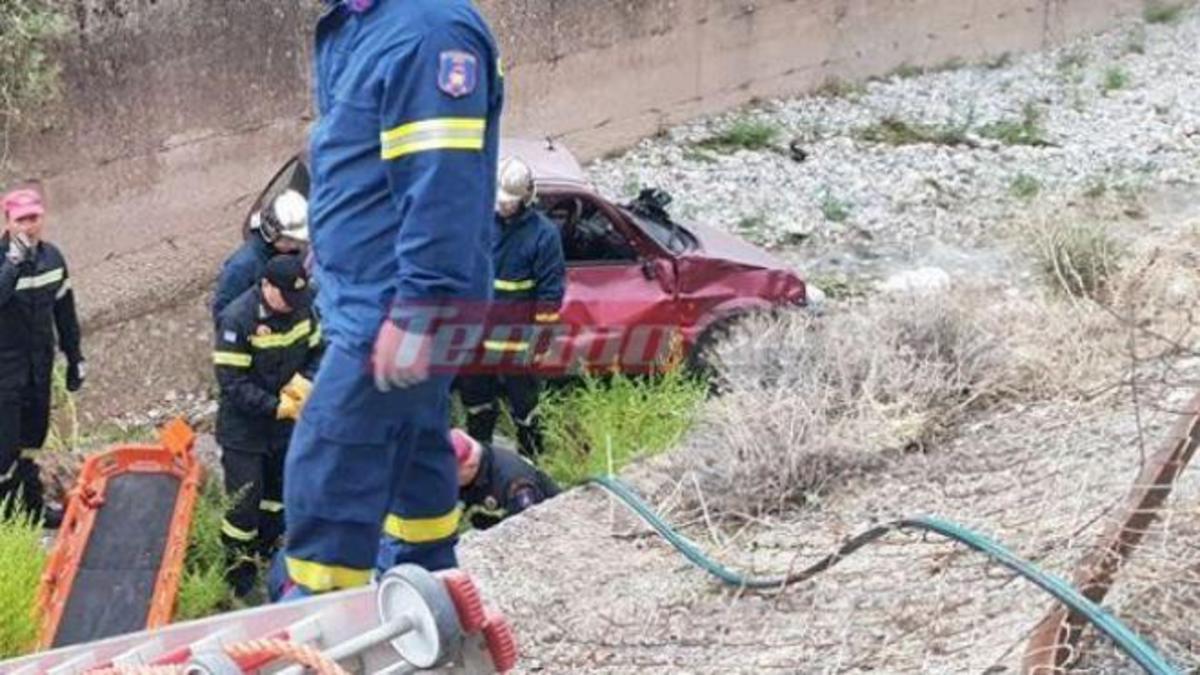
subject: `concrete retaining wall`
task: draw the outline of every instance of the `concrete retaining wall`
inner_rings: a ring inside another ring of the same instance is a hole
[[[195,297],[214,277],[219,262],[236,242],[241,217],[273,169],[300,144],[310,121],[308,70],[311,26],[320,8],[317,0],[58,0],[77,29],[62,50],[66,86],[63,110],[46,116],[42,130],[15,141],[15,168],[2,178],[35,175],[47,178],[53,210],[51,237],[62,245],[71,260],[87,324],[92,331]],[[884,73],[902,64],[933,65],[956,57],[969,60],[1052,45],[1072,36],[1097,31],[1140,9],[1143,0],[481,0],[501,41],[509,75],[508,133],[559,136],[585,158],[618,148],[669,124],[762,97],[806,91],[830,77],[857,78]],[[146,348],[204,342],[166,332]]]

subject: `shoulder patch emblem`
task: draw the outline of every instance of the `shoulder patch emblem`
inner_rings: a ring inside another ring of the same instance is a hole
[[[237,344],[238,338],[236,331],[225,331],[223,334],[223,340],[228,343],[233,344]]]
[[[478,60],[472,53],[456,50],[442,51],[439,60],[438,87],[444,93],[454,98],[459,98],[469,95],[476,89],[478,78]]]

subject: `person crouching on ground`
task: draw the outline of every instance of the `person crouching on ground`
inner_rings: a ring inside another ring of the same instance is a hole
[[[298,255],[279,255],[268,261],[262,282],[229,304],[219,317],[214,360],[220,395],[216,437],[221,448],[226,491],[232,502],[221,527],[228,561],[227,581],[239,598],[251,592],[257,577],[256,555],[269,560],[283,531],[283,478],[285,457],[294,426],[307,399],[322,351],[321,329],[310,309],[311,298],[308,276]]]

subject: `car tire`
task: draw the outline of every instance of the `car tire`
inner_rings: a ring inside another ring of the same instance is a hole
[[[710,393],[717,395],[721,393],[720,380],[714,350],[723,341],[742,323],[754,316],[762,314],[758,312],[738,312],[717,319],[704,329],[696,341],[687,357],[686,362],[688,370],[709,383]]]

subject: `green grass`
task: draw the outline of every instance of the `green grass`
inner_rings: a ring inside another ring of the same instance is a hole
[[[698,148],[727,154],[740,150],[758,151],[771,148],[776,139],[782,134],[780,128],[770,123],[758,120],[748,119],[740,119],[716,134],[695,143]]]
[[[1175,24],[1179,22],[1186,7],[1185,3],[1175,2],[1165,2],[1153,0],[1146,5],[1143,11],[1143,17],[1146,23],[1151,24]]]
[[[48,106],[56,102],[61,93],[61,70],[54,42],[68,30],[66,15],[49,0],[4,0],[0,5],[0,141],[4,141],[13,123],[25,124],[46,119]]]
[[[835,197],[827,191],[822,199],[821,206],[822,215],[828,222],[841,223],[849,219],[851,212],[849,204]]]
[[[9,518],[0,518],[0,659],[12,658],[30,652],[36,643],[40,619],[37,608],[37,591],[47,556],[41,545],[42,529],[39,524],[22,515],[15,515]]]
[[[929,144],[950,146],[973,145],[967,135],[969,125],[955,125],[949,124],[935,126],[909,122],[889,115],[875,124],[859,130],[856,135],[859,139],[867,142],[898,146],[918,144]]]
[[[1131,79],[1128,73],[1121,68],[1114,66],[1106,70],[1101,87],[1102,91],[1106,94],[1127,88],[1131,84]]]
[[[176,604],[175,622],[205,617],[232,608],[232,594],[224,579],[225,562],[223,544],[221,540],[221,523],[229,500],[218,485],[212,480],[206,480],[193,515],[182,579]]]
[[[578,486],[594,475],[616,472],[634,460],[660,453],[676,444],[691,425],[708,391],[708,385],[680,368],[675,368],[657,375],[640,377],[617,374],[610,376],[587,375],[577,384],[548,395],[540,406],[548,450],[539,463],[562,486]]]
[[[1015,146],[1019,145],[1040,147],[1048,145],[1041,123],[1041,111],[1033,103],[1028,103],[1023,107],[1021,118],[1017,120],[1005,120],[985,125],[979,129],[979,134],[984,137],[999,141],[1006,145]]]
[[[1027,174],[1022,173],[1015,177],[1010,185],[1010,193],[1015,197],[1027,200],[1034,198],[1041,192],[1042,186],[1040,182],[1035,178]]]

